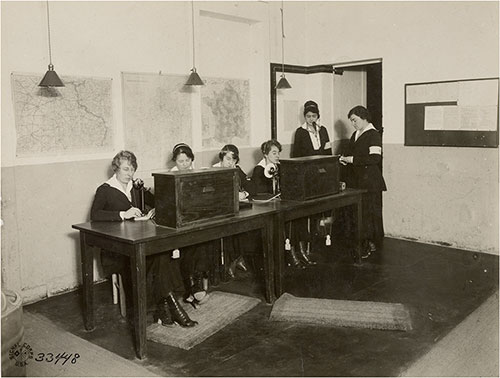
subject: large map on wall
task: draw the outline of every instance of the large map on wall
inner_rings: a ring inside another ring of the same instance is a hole
[[[42,88],[38,87],[41,77],[36,75],[24,74],[12,74],[12,88],[15,117],[16,136],[16,155],[20,157],[61,154],[92,153],[112,150],[113,140],[112,105],[111,99],[112,79],[73,77],[61,77],[66,87],[54,88]]]
[[[228,143],[232,143],[238,146],[244,146],[249,145],[250,139],[250,97],[249,80],[214,78],[206,78],[205,86],[201,89],[202,103],[201,111],[202,117],[202,145],[204,149],[219,148]]]
[[[191,145],[192,141],[192,116],[191,95],[184,85],[186,76],[145,73],[122,73],[123,105],[125,148],[134,152],[138,158],[139,170],[151,170],[166,169],[167,160],[171,158],[171,152],[174,145],[181,142]]]

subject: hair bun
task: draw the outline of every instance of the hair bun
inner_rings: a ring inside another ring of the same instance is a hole
[[[186,148],[192,149],[185,143],[180,143],[176,144],[173,148],[173,151],[171,152],[175,153],[175,151],[179,148],[184,147],[188,147]]]
[[[317,109],[318,109],[318,105],[315,101],[309,100],[304,103],[304,108],[308,108],[313,107]]]

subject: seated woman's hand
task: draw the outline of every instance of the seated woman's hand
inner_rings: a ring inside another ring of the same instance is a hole
[[[142,214],[141,210],[135,207],[131,207],[126,211],[122,212],[121,216],[122,215],[124,219],[131,219],[137,217],[141,217],[142,215]]]
[[[239,194],[239,199],[240,201],[244,200],[248,197],[249,193],[245,191],[240,191]]]
[[[155,216],[155,208],[153,208],[148,212],[147,216],[148,218],[153,219]]]

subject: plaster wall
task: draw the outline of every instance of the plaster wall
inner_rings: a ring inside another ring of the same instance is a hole
[[[404,85],[408,83],[491,77],[499,77],[499,2],[408,2],[313,2],[307,9],[308,64],[335,63],[378,58],[382,58],[384,150],[384,175],[389,189],[384,195],[384,218],[386,234],[394,236],[438,243],[495,254],[499,254],[498,223],[499,175],[498,148],[404,147]]]

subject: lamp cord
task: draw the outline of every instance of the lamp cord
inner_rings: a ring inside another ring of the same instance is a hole
[[[281,9],[281,19],[282,37],[282,73],[284,76],[284,41],[285,37],[284,26],[284,15],[283,4],[283,0],[282,0]]]
[[[193,47],[193,67],[194,71],[196,69],[195,66],[195,27],[194,22],[195,24],[194,15],[194,0],[191,1],[192,9],[192,41]]]
[[[49,2],[48,0],[46,1],[47,7],[46,6],[47,16],[48,34],[48,39],[49,57],[49,64],[52,65],[51,52],[51,47],[50,28],[50,23],[49,6]]]

